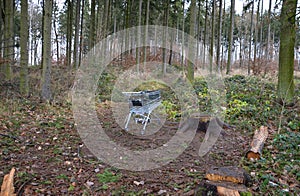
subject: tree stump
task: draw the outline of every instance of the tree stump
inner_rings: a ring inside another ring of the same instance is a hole
[[[206,173],[205,177],[208,179],[201,183],[199,187],[195,190],[195,195],[211,195],[232,196],[238,196],[242,193],[246,194],[247,193],[249,192],[246,186],[249,185],[251,180],[249,175],[248,175],[244,169],[232,166],[229,166],[225,167],[213,167],[209,169]]]
[[[180,127],[180,129],[184,132],[189,130],[191,126],[192,127],[195,127],[196,124],[197,128],[197,131],[201,132],[206,132],[211,121],[215,120],[218,125],[222,128],[224,129],[224,128],[228,129],[233,128],[235,127],[224,122],[217,117],[214,117],[208,114],[204,114],[194,113],[196,114],[191,114],[191,117],[186,120]]]
[[[237,184],[230,182],[217,182],[206,180],[195,190],[195,195],[198,196],[214,195],[225,196],[238,196],[242,193],[246,193],[249,192],[246,186],[242,184]]]
[[[227,166],[229,167],[213,167],[208,170],[205,176],[208,180],[213,181],[219,181],[232,182],[237,184],[241,184],[248,185],[250,182],[250,177],[246,172],[244,169],[232,166]]]

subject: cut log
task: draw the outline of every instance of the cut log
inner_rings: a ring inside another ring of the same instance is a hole
[[[227,167],[213,167],[208,170],[205,176],[208,180],[213,181],[221,181],[232,182],[234,183],[247,185],[249,184],[251,180],[249,174],[247,174],[245,170],[241,168],[237,167],[229,166]]]
[[[253,139],[251,143],[251,149],[246,153],[246,157],[250,160],[256,160],[260,158],[262,154],[262,150],[265,142],[268,136],[268,128],[264,126],[261,126],[257,131],[256,129],[254,135]]]
[[[199,185],[195,191],[195,195],[198,196],[211,195],[230,196],[238,196],[242,194],[249,192],[246,186],[242,184],[237,184],[230,182],[215,182],[207,180],[203,182],[203,183]]]
[[[3,181],[1,188],[1,191],[0,196],[15,196],[17,195],[13,192],[15,191],[14,188],[13,182],[15,170],[15,168],[12,168],[9,174],[5,175]]]

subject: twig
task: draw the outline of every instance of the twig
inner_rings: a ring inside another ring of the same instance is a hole
[[[6,137],[19,141],[20,142],[22,141],[18,138],[14,136],[0,133],[0,136],[5,137]]]
[[[22,192],[24,188],[33,178],[31,178],[29,179],[22,184],[19,188],[16,194],[17,196],[21,196],[22,195],[21,191]]]

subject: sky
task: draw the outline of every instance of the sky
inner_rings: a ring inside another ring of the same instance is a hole
[[[235,5],[236,3],[235,7],[236,13],[241,14],[243,9],[243,2],[247,2],[244,0],[235,0]],[[269,5],[269,1],[271,0],[263,0],[263,6],[264,10],[267,10]],[[56,0],[59,4],[62,7],[65,1],[66,0]],[[225,3],[226,7],[230,6],[230,4],[231,0],[225,0]],[[274,6],[274,4],[276,0],[272,0],[272,10]],[[33,0],[33,2],[38,3],[38,1],[42,1],[40,0]]]

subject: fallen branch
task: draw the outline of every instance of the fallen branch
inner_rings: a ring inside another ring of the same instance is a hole
[[[263,150],[264,143],[266,140],[268,136],[268,128],[264,126],[262,126],[257,130],[256,130],[254,134],[253,141],[251,143],[251,149],[246,153],[246,157],[250,160],[256,160],[260,158],[262,153],[262,148]]]
[[[1,191],[0,196],[16,196],[15,192],[14,194],[15,188],[14,190],[13,182],[15,170],[15,168],[12,168],[9,174],[5,175],[3,181],[1,188]]]
[[[5,137],[19,141],[22,141],[20,139],[14,136],[0,133],[0,136]]]

